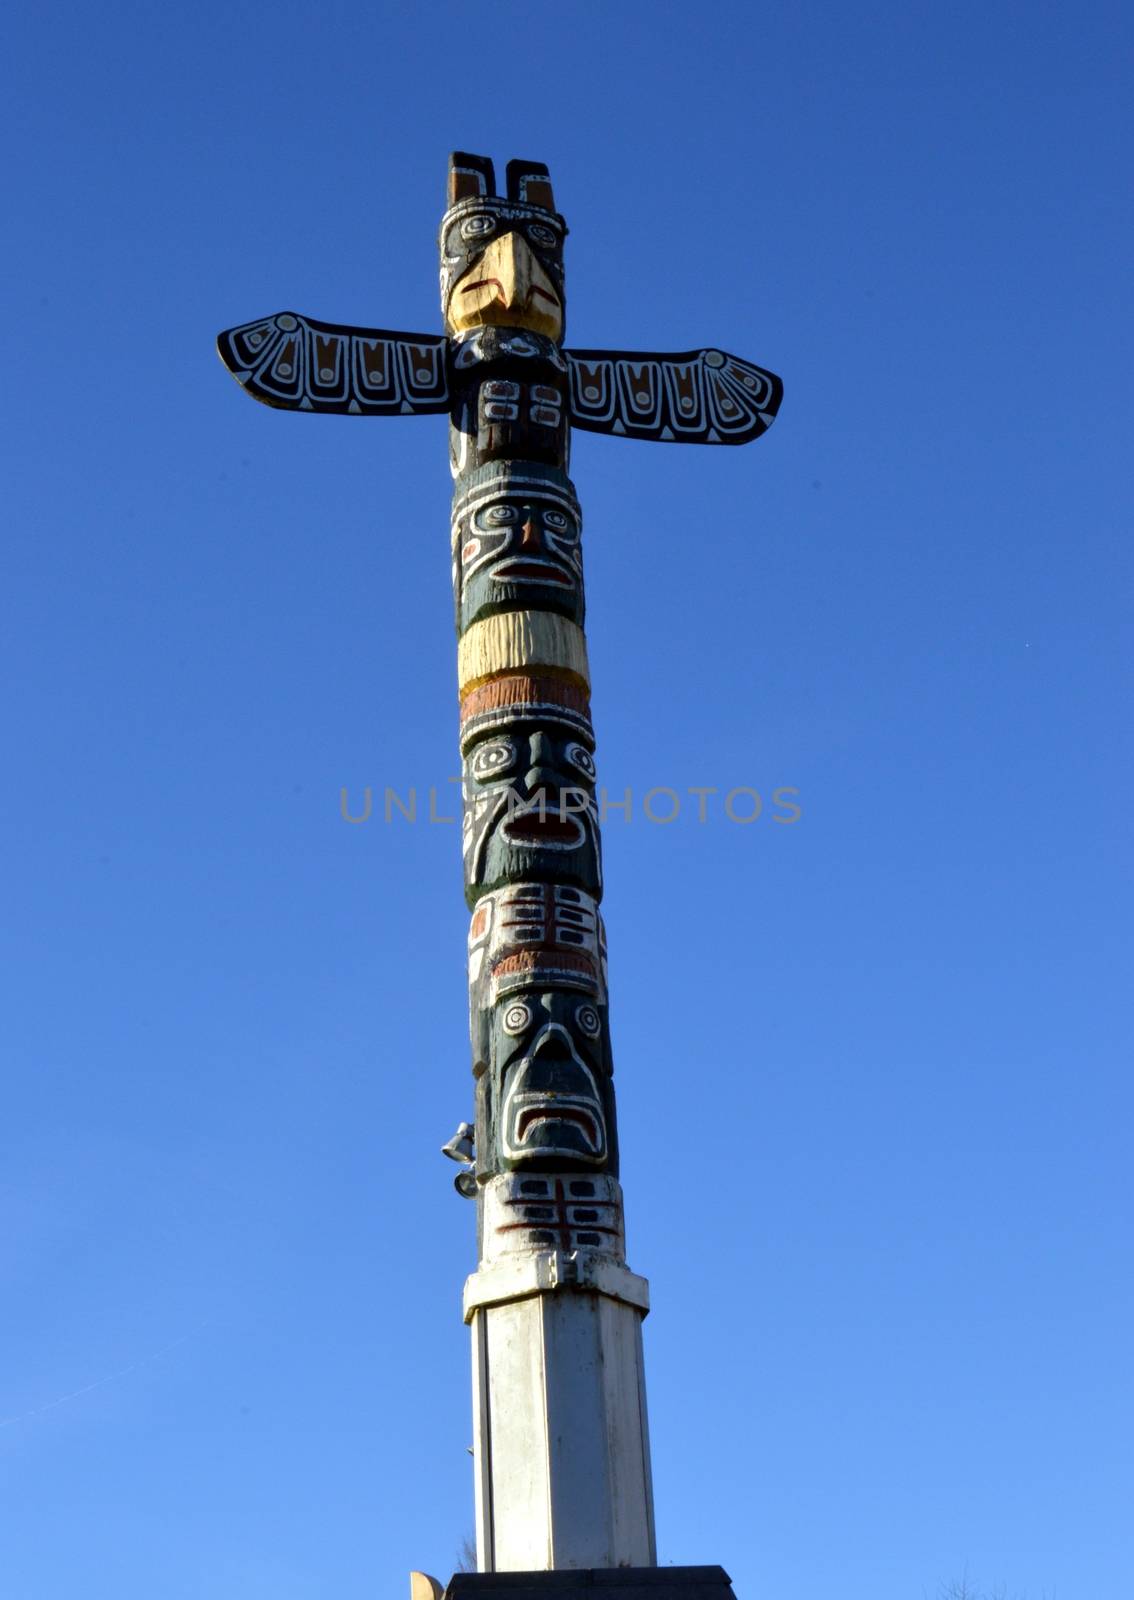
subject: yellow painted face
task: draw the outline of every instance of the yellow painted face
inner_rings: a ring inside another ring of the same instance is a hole
[[[449,295],[446,318],[447,331],[455,335],[480,326],[505,326],[526,329],[558,341],[563,331],[563,306],[552,280],[519,231],[510,231],[497,237],[453,285]]]

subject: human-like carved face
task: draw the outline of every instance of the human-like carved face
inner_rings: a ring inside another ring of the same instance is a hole
[[[484,196],[461,201],[446,213],[441,226],[441,302],[447,333],[459,334],[484,325],[524,328],[558,341],[564,333],[564,300],[563,246],[567,227],[556,213],[535,206]]]
[[[481,1080],[478,1150],[490,1170],[606,1167],[610,1159],[614,1119],[608,1036],[604,1015],[592,1000],[568,991],[526,992],[501,1001],[494,1009],[491,1025],[490,1065]]]
[[[601,891],[601,859],[597,811],[594,799],[595,771],[593,756],[585,744],[560,730],[517,727],[473,744],[463,763],[463,843],[466,889],[471,904],[482,891],[504,883],[552,881],[574,883],[595,896]]]
[[[458,628],[463,632],[479,617],[498,610],[543,609],[555,610],[582,625],[584,616],[580,510],[566,477],[547,468],[544,472],[491,467],[482,470],[457,503],[452,530],[454,587]]]

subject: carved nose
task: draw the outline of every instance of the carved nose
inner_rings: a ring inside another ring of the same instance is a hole
[[[550,743],[542,733],[538,732],[532,735],[530,742],[530,766],[524,778],[530,794],[555,782],[555,774]],[[555,804],[556,798],[549,788],[545,803],[551,807]]]
[[[531,290],[533,258],[525,240],[513,230],[499,239],[486,255],[494,254],[496,266],[495,274],[501,285],[501,299],[507,308],[526,306]]]
[[[530,553],[538,552],[542,547],[542,528],[541,523],[529,516],[523,524],[521,530],[521,549]]]

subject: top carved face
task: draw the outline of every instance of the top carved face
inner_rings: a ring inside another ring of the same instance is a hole
[[[558,341],[563,337],[565,308],[563,245],[566,228],[558,214],[535,206],[484,195],[460,201],[446,213],[441,226],[441,303],[447,333],[458,334],[486,325],[523,328]]]

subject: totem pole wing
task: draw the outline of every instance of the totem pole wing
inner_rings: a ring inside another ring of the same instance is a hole
[[[286,311],[224,331],[217,338],[218,353],[228,369],[254,398],[276,408],[355,415],[395,415],[445,412],[449,407],[445,338],[434,335],[395,332],[329,324]]]
[[[594,350],[569,350],[571,424],[583,429],[666,442],[742,444],[759,437],[774,420],[783,395],[782,381],[774,374],[728,353],[709,348],[681,353],[641,353]]]

